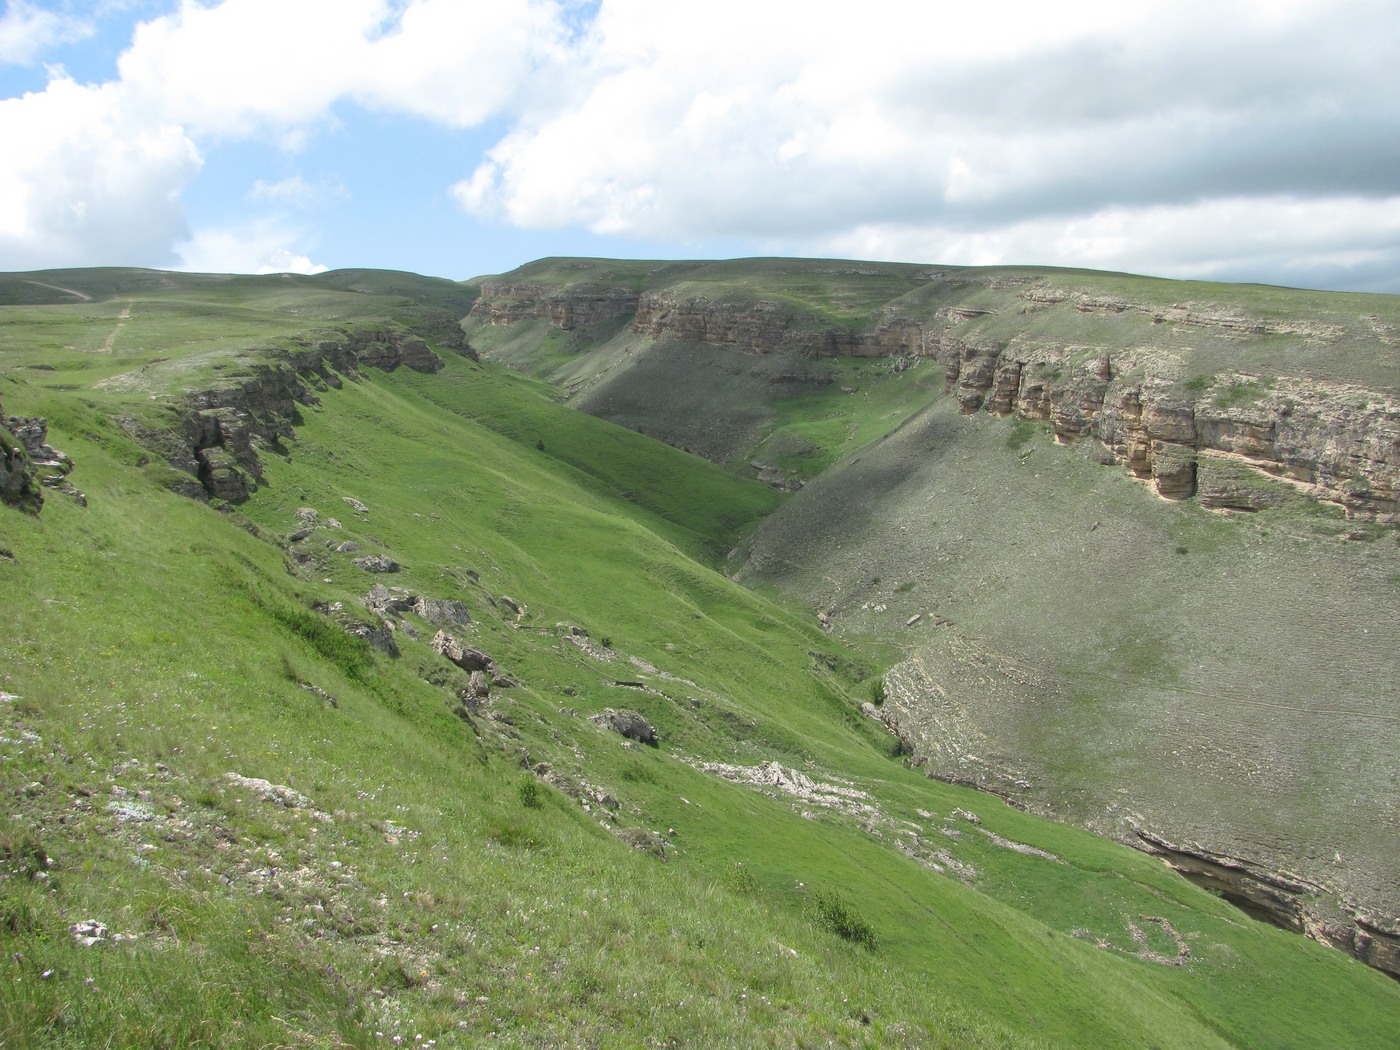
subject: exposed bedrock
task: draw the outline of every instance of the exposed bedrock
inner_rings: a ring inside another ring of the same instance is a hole
[[[927,358],[942,364],[948,389],[965,415],[980,411],[1050,424],[1061,443],[1092,437],[1163,498],[1178,500],[1200,496],[1208,461],[1225,457],[1242,469],[1292,484],[1310,497],[1339,504],[1352,516],[1394,524],[1400,517],[1400,401],[1387,392],[1341,383],[1230,372],[1194,377],[1184,376],[1180,355],[1146,346],[1112,352],[1093,346],[1024,346],[980,338],[973,329],[985,311],[944,306],[930,318],[911,317],[892,306],[849,324],[789,299],[724,299],[666,289],[638,293],[621,287],[558,287],[504,281],[485,284],[472,316],[503,324],[540,316],[565,329],[594,321],[632,316],[632,331],[659,341],[664,338],[756,353],[814,358],[836,356]],[[1067,306],[1089,315],[1149,315],[1153,323],[1240,339],[1264,336],[1315,339],[1329,335],[1317,326],[1137,304],[1124,300],[1044,289],[1019,292],[1027,310]],[[1218,470],[1203,502],[1216,509],[1255,510],[1266,498],[1238,481],[1222,484]]]
[[[1353,904],[1332,902],[1324,888],[1295,875],[1268,870],[1247,860],[1212,852],[1201,847],[1173,843],[1145,829],[1136,829],[1137,846],[1157,856],[1194,883],[1216,893],[1254,917],[1307,936],[1342,951],[1379,970],[1400,979],[1400,924],[1380,918]]]
[[[601,321],[630,316],[636,312],[640,293],[621,288],[571,286],[563,289],[549,288],[527,282],[492,281],[483,283],[480,295],[469,316],[495,324],[509,324],[530,318],[544,318],[559,329],[567,331]]]
[[[1083,348],[1023,351],[950,341],[935,344],[951,390],[964,414],[980,411],[1049,423],[1061,443],[1094,436],[1138,477],[1151,482],[1158,495],[1172,500],[1197,496],[1203,462],[1222,456],[1262,474],[1294,484],[1313,497],[1341,504],[1350,515],[1394,522],[1400,509],[1400,401],[1374,390],[1326,382],[1222,372],[1192,391],[1174,375],[1154,373],[1152,362],[1132,361],[1121,373],[1112,357]],[[1258,510],[1253,493],[1238,501],[1217,485],[1206,504],[1218,508]]]
[[[398,327],[359,330],[328,330],[289,346],[264,350],[267,363],[254,365],[246,375],[226,379],[217,386],[191,393],[176,410],[174,425],[163,429],[126,416],[116,420],[128,433],[190,479],[171,482],[171,488],[193,498],[241,501],[257,488],[262,474],[259,446],[275,447],[293,436],[301,407],[319,403],[315,390],[339,387],[344,379],[356,380],[364,366],[389,371],[401,366],[429,374],[442,368],[442,361],[419,333]],[[476,356],[458,329],[433,325],[424,334],[466,356]]]

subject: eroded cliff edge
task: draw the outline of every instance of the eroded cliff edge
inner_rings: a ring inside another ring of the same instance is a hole
[[[1360,519],[1394,523],[1400,515],[1400,399],[1386,382],[1368,382],[1370,370],[1355,367],[1356,381],[1330,376],[1327,355],[1345,344],[1350,356],[1378,359],[1389,373],[1400,359],[1400,329],[1387,316],[1356,315],[1355,324],[1261,316],[1217,304],[1139,302],[1080,291],[1030,276],[976,278],[932,272],[924,287],[865,313],[839,317],[792,298],[696,292],[691,285],[643,291],[594,283],[557,286],[517,280],[486,281],[471,317],[497,326],[537,317],[566,332],[629,316],[631,333],[651,339],[805,358],[840,356],[937,360],[964,415],[981,411],[1051,425],[1058,441],[1096,438],[1113,458],[1168,499],[1197,499],[1210,508],[1250,511],[1268,504],[1269,490],[1250,483],[1254,477],[1281,480]],[[1300,348],[1313,360],[1297,367]]]
[[[788,360],[791,368],[846,357],[939,369],[952,408],[909,440],[906,458],[867,456],[861,469],[877,469],[892,487],[913,488],[912,474],[942,441],[959,440],[948,416],[965,418],[972,432],[994,434],[998,417],[1037,424],[1090,460],[1116,465],[1161,499],[1236,515],[1294,504],[1298,496],[1342,508],[1362,539],[1397,521],[1400,468],[1400,311],[1392,298],[1251,290],[1234,303],[1221,287],[1123,279],[1105,294],[1103,275],[1018,271],[906,270],[883,300],[869,285],[882,277],[878,265],[824,263],[789,278],[817,291],[777,294],[764,279],[739,288],[729,274],[707,286],[703,263],[663,275],[649,287],[592,280],[575,303],[572,284],[516,278],[484,286],[472,318],[480,325],[542,324],[575,334],[568,346],[586,357],[591,340],[613,347],[599,382],[626,384],[617,377],[647,356],[702,363],[710,347],[720,368],[736,354]],[[815,565],[791,592],[814,602],[827,626],[876,617],[883,574],[891,626],[963,636],[970,649],[990,638],[953,609],[899,602],[893,583],[961,590],[973,546],[992,548],[973,559],[987,588],[1010,590],[1045,572],[1045,563],[1014,557],[1016,538],[977,516],[998,512],[985,477],[965,476],[929,505],[949,497],[975,506],[896,524],[898,508],[852,470],[803,490],[779,516],[811,518],[802,528],[768,528],[768,564]],[[1386,880],[1394,860],[1311,856],[1295,870],[1288,862],[1288,834],[1250,836],[1232,828],[1125,818],[1085,822],[1150,851],[1259,916],[1341,948],[1381,969],[1396,973],[1400,926],[1386,896],[1329,876],[1337,864],[1365,863],[1371,882]],[[1194,633],[1229,631],[1232,616],[1250,623],[1204,671],[1182,670],[1193,650],[1178,639],[1182,624],[1152,618],[1169,575],[1144,575],[1138,536],[1111,557],[1059,565],[1065,575],[1095,575],[1105,587],[1143,591],[1143,634],[1085,623],[1086,635],[1103,630],[1105,652],[1127,642],[1183,678],[1171,687],[1200,702],[1182,715],[1204,722],[1216,717],[1210,675],[1230,660],[1241,677],[1276,644],[1316,650],[1316,660],[1357,663],[1331,686],[1308,679],[1318,706],[1337,701],[1375,672],[1374,634],[1351,657],[1342,652],[1348,630],[1360,640],[1364,615],[1323,637],[1269,631],[1269,601],[1289,600],[1286,589],[1228,592],[1244,577],[1257,583],[1305,566],[1261,561],[1219,580],[1221,614]],[[949,751],[928,771],[1016,797],[1033,787],[1035,808],[1066,815],[1063,799],[1047,799],[1040,769],[1022,788],[1013,734],[991,742],[962,694],[986,689],[988,669],[969,659],[958,682],[934,680],[954,664],[928,661],[934,677],[906,699],[919,717],[898,725],[899,702],[884,710],[916,761]],[[1268,770],[1269,749],[1300,726],[1274,725],[1230,759],[1263,764],[1248,776],[1300,781],[1292,756]],[[1058,560],[1084,543],[1101,551],[1134,529],[1104,527],[1092,516],[1049,544]],[[1128,746],[1154,750],[1175,714],[1159,694],[1143,694],[1142,737]],[[1002,698],[1045,712],[1040,671],[1022,664]],[[658,400],[645,432],[704,452]],[[1048,475],[1072,460],[1050,460],[1033,456],[1038,486],[1025,494],[1036,501],[1068,498]],[[1169,771],[1191,791],[1202,772],[1183,759]],[[940,537],[916,556],[901,555],[909,533]],[[1187,553],[1163,532],[1150,538],[1167,560]],[[1353,753],[1347,761],[1369,763],[1381,793],[1391,768]],[[1231,683],[1227,690],[1247,699],[1277,683]],[[855,556],[857,533],[884,515],[890,517]],[[1080,609],[1045,598],[1055,617],[1078,619]],[[1067,710],[1085,701],[1067,688],[1057,701]],[[926,471],[953,478],[950,455]],[[1096,671],[1112,669],[1103,653],[1088,657]],[[594,397],[587,405],[606,416],[606,400]],[[1353,730],[1332,726],[1333,746]],[[1391,830],[1393,813],[1371,810]],[[757,576],[780,583],[787,569]],[[1096,601],[1087,584],[1076,599]],[[1251,711],[1271,710],[1263,696]],[[913,731],[920,719],[934,736]]]

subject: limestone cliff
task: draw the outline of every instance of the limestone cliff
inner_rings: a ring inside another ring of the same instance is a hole
[[[944,366],[948,385],[964,414],[980,411],[1049,423],[1061,443],[1094,436],[1138,478],[1150,481],[1158,495],[1170,499],[1199,498],[1215,509],[1257,510],[1268,497],[1225,479],[1239,477],[1239,467],[1296,485],[1312,497],[1340,504],[1350,515],[1393,523],[1400,512],[1400,399],[1376,389],[1319,380],[1225,372],[1195,383],[1183,382],[1172,361],[1154,362],[1149,351],[1130,352],[1122,358],[1090,348],[1070,347],[1027,351],[966,343],[948,338],[935,340],[930,351]]]
[[[529,282],[490,281],[483,283],[480,297],[472,308],[471,316],[495,324],[509,324],[529,318],[545,318],[556,327],[566,331],[602,321],[633,315],[637,310],[639,293],[626,289],[592,285],[573,285],[563,288],[547,288]]]
[[[206,389],[194,391],[171,410],[175,418],[163,426],[125,416],[117,420],[126,431],[181,472],[170,487],[193,498],[242,501],[256,488],[262,475],[258,447],[278,447],[283,439],[292,438],[300,407],[319,403],[315,391],[339,387],[345,378],[356,382],[363,367],[391,371],[400,366],[427,373],[436,372],[443,364],[417,330],[386,326],[369,328],[327,330],[260,353],[264,363],[255,364],[246,376],[232,377]],[[466,356],[476,356],[458,328],[430,324],[423,333]]]
[[[561,285],[506,279],[485,283],[471,316],[502,326],[528,317],[544,318],[564,330],[629,316],[635,335],[756,354],[814,358],[842,356],[937,360],[961,409],[1048,423],[1061,443],[1090,437],[1164,499],[1198,499],[1215,510],[1255,511],[1276,497],[1251,479],[1276,480],[1343,507],[1350,516],[1393,524],[1400,516],[1400,399],[1387,384],[1345,381],[1326,375],[1326,355],[1347,333],[1344,325],[1307,316],[1257,316],[1230,306],[1143,302],[1066,288],[1034,274],[928,273],[923,296],[906,294],[871,310],[834,310],[825,298],[765,295],[761,285],[744,293],[696,291],[694,263],[684,283],[637,292],[624,287],[585,283]],[[1379,355],[1395,360],[1399,344],[1394,326],[1372,317],[1367,335]],[[1323,368],[1269,369],[1269,347],[1310,354]],[[1196,360],[1195,345],[1226,346],[1203,365]],[[1254,367],[1218,367],[1216,362],[1238,357]],[[1072,328],[1086,339],[1069,341],[1054,333]]]
[[[74,467],[71,458],[48,445],[47,421],[43,418],[6,416],[0,406],[0,501],[37,514],[44,504],[43,486],[58,489],[86,506],[86,498],[65,479]]]

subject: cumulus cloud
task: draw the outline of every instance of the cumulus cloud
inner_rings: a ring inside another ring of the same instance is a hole
[[[292,176],[275,182],[256,180],[247,195],[251,201],[272,202],[303,209],[317,208],[347,201],[350,197],[350,192],[342,180],[335,177],[308,183],[299,172]]]
[[[305,236],[301,231],[288,228],[273,220],[260,220],[248,226],[209,228],[197,230],[181,250],[177,268],[185,271],[207,273],[249,273],[258,274],[291,273],[312,274],[326,272],[327,266],[314,262],[298,249]]]
[[[338,103],[460,127],[473,125],[542,90],[565,32],[560,5],[549,0],[496,0],[486,7],[445,0],[229,0],[209,5],[183,0],[175,12],[138,24],[117,63],[118,77],[102,85],[80,85],[57,72],[45,90],[0,102],[0,266],[12,268],[121,262],[158,266],[174,262],[178,246],[190,237],[179,195],[202,166],[198,143],[212,144],[256,138],[293,151],[319,130],[335,126]],[[21,3],[10,5],[0,25],[0,59],[25,58],[77,31],[70,21]],[[251,201],[305,207],[317,193],[337,195],[335,183],[256,184]],[[181,255],[210,263],[215,243],[230,248],[221,271],[249,257],[232,251],[237,241],[203,234]],[[286,270],[316,265],[295,253],[280,259]]]
[[[0,64],[26,64],[32,62],[45,50],[55,45],[80,40],[92,34],[93,26],[84,20],[42,9],[22,0],[11,0],[0,18]]]
[[[1266,3],[1008,3],[927,8],[916,23],[907,4],[805,5],[800,20],[775,5],[715,0],[703,9],[633,0],[605,0],[581,52],[579,93],[555,109],[531,114],[451,191],[467,211],[531,228],[580,223],[595,232],[657,238],[752,237],[779,251],[888,245],[900,251],[861,253],[952,262],[1015,261],[1104,265],[1131,258],[1150,270],[1234,273],[1252,259],[1268,274],[1294,271],[1293,254],[1392,227],[1387,213],[1400,189],[1400,24],[1386,4]],[[1223,243],[1222,228],[1240,233],[1240,246]]]
[[[756,251],[877,256],[949,262],[1040,262],[1269,279],[1314,273],[1353,283],[1382,281],[1397,252],[1391,212],[1400,193],[1400,28],[1389,0],[1091,0],[912,5],[905,0],[806,0],[799,14],[780,0],[492,0],[182,0],[176,9],[137,25],[109,83],[82,86],[56,74],[46,90],[0,103],[0,266],[123,261],[162,266],[190,236],[179,198],[208,155],[247,139],[291,153],[347,132],[353,110],[455,130],[500,127],[486,155],[468,156],[449,194],[466,214],[524,229],[577,229],[656,242],[752,244]],[[28,60],[82,26],[27,3],[11,3],[0,21],[0,60]],[[308,209],[346,199],[345,183],[296,177],[254,183],[243,202],[270,229],[268,210]],[[247,252],[216,262],[210,251],[236,242],[203,232],[180,254],[226,270]],[[256,265],[285,249],[284,262],[314,266],[294,237],[264,244]]]
[[[208,8],[186,1],[176,13],[141,24],[119,62],[120,81],[141,107],[203,134],[234,137],[274,133],[328,120],[335,103],[348,100],[370,108],[466,128],[492,116],[520,96],[528,80],[557,54],[562,33],[558,4],[544,0],[494,0],[489,4],[463,4],[455,0],[416,0],[394,3],[383,0],[228,0]]]
[[[145,120],[124,110],[119,92],[109,87],[87,87],[65,78],[52,81],[44,92],[0,101],[0,142],[6,143],[6,156],[0,163],[0,261],[12,269],[26,269],[132,260],[159,266],[174,261],[173,246],[188,235],[184,212],[176,196],[201,167],[201,154],[180,127]]]

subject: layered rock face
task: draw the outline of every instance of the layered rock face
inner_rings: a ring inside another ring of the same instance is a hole
[[[1259,510],[1271,497],[1242,485],[1238,468],[1247,467],[1269,477],[1297,485],[1310,496],[1342,505],[1349,515],[1393,523],[1400,514],[1400,400],[1374,390],[1320,381],[1221,373],[1195,390],[1139,359],[1122,366],[1110,355],[1082,349],[1019,351],[939,339],[930,349],[945,367],[948,389],[955,394],[964,415],[980,411],[1050,423],[1059,442],[1094,436],[1139,478],[1150,481],[1158,495],[1168,499],[1199,497],[1212,509]]]
[[[47,445],[48,432],[46,420],[41,418],[6,416],[0,407],[0,501],[37,514],[44,504],[43,487],[57,488],[86,505],[86,498],[65,480],[74,467],[71,458]]]
[[[323,338],[301,341],[289,349],[268,349],[269,364],[255,365],[250,374],[193,394],[176,411],[176,426],[158,430],[129,417],[117,420],[127,432],[190,478],[171,487],[192,498],[242,501],[257,487],[262,471],[257,451],[258,445],[278,446],[281,441],[292,437],[300,406],[319,403],[314,390],[340,387],[344,377],[354,380],[363,366],[389,371],[401,366],[429,374],[442,368],[442,362],[418,333],[406,329],[383,329],[326,331]],[[460,353],[475,357],[458,328],[435,328],[427,334]]]
[[[1195,377],[1184,375],[1177,355],[1144,345],[1126,350],[978,338],[978,323],[995,313],[973,305],[945,305],[929,310],[894,302],[847,327],[778,299],[715,297],[663,288],[638,293],[620,288],[540,285],[503,281],[486,283],[471,315],[498,325],[536,316],[564,329],[632,315],[631,331],[649,338],[808,358],[842,356],[936,359],[964,415],[980,411],[1050,424],[1061,443],[1091,437],[1166,500],[1198,498],[1213,510],[1258,510],[1277,497],[1249,480],[1252,476],[1290,483],[1314,498],[1339,504],[1350,516],[1392,524],[1400,518],[1400,400],[1385,391],[1323,380],[1222,371]],[[1323,342],[1336,334],[1325,325],[1154,305],[1035,286],[1031,278],[1015,279],[1014,300],[1027,316],[1047,309],[1169,328],[1178,336],[1244,341],[1265,338]]]
[[[567,331],[594,323],[633,315],[637,310],[640,293],[618,288],[569,287],[564,289],[551,289],[524,282],[497,281],[484,283],[480,297],[471,312],[471,316],[495,324],[509,324],[530,318],[544,318],[557,328]]]

